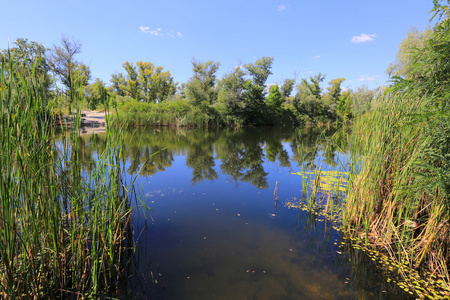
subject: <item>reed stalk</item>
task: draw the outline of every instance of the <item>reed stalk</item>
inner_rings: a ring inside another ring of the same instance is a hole
[[[76,101],[78,105],[75,128],[60,143],[55,143],[55,113],[42,86],[43,75],[38,72],[39,59],[31,65],[14,63],[13,53],[1,60],[0,111],[2,117],[0,121],[0,200],[0,298],[87,298],[118,294],[118,286],[132,242],[130,195],[125,187],[121,165],[122,149],[119,145],[122,139],[121,134],[108,131],[108,144],[104,151],[97,154],[98,158],[93,169],[88,172],[83,169],[80,153],[79,133],[82,99],[82,92],[78,91]]]
[[[391,259],[399,265],[411,270],[418,270],[429,273],[424,277],[439,276],[444,281],[443,288],[449,290],[449,278],[448,268],[450,261],[449,243],[450,237],[449,211],[447,206],[448,196],[443,190],[430,183],[435,175],[429,166],[424,166],[424,160],[432,154],[435,147],[429,134],[429,123],[420,117],[427,109],[429,103],[425,95],[396,93],[386,96],[380,108],[360,117],[355,121],[351,138],[353,147],[357,150],[353,158],[353,165],[362,158],[363,164],[362,170],[350,176],[349,191],[344,207],[343,218],[346,231],[364,238],[372,247],[389,254]],[[408,278],[408,272],[404,271],[404,276]]]

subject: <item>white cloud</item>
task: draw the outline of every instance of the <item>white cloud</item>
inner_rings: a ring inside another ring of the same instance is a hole
[[[351,40],[352,43],[361,43],[371,41],[373,41],[375,37],[377,37],[378,36],[374,33],[375,34],[362,34],[359,36],[353,36]]]
[[[320,57],[322,56],[318,55],[313,57],[315,59],[321,58]]]
[[[282,11],[286,9],[286,5],[282,4],[280,5],[278,5],[277,8],[278,11]]]
[[[364,75],[360,75],[360,78],[357,80],[361,82],[368,81],[376,81],[376,78],[381,77],[378,75],[368,76]]]
[[[161,28],[156,28],[155,30],[151,30],[150,27],[144,26],[140,26],[139,28],[143,33],[152,35],[157,36],[168,36],[173,38],[177,37],[180,38],[183,36],[182,33],[172,30],[167,33]]]
[[[150,29],[149,27],[141,26],[138,28],[144,33],[149,33]]]
[[[311,74],[313,72],[311,71],[307,71],[307,73]]]
[[[142,26],[139,27],[139,28],[143,33],[148,34],[154,35],[156,36],[160,35],[162,30],[161,28],[157,28],[156,30],[151,30],[150,27]]]

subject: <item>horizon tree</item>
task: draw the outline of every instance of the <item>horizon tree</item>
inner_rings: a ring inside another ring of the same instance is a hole
[[[81,43],[74,40],[69,40],[69,38],[63,35],[61,39],[61,46],[54,45],[49,58],[51,68],[58,77],[61,82],[66,88],[66,94],[69,99],[69,114],[71,111],[71,105],[75,96],[76,89],[80,86],[86,86],[91,76],[89,67],[76,60],[76,55],[81,53]]]

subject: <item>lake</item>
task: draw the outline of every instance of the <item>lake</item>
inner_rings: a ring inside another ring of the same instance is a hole
[[[337,229],[340,223],[302,208],[301,203],[308,202],[313,179],[292,174],[309,170],[334,171],[346,171],[346,142],[330,138],[336,131],[332,128],[290,128],[261,127],[257,128],[221,129],[148,128],[130,132],[125,139],[123,161],[126,180],[129,184],[133,179],[136,192],[150,209],[139,208],[133,217],[136,245],[135,256],[129,270],[129,278],[124,289],[124,297],[144,299],[409,299],[395,284],[387,282],[373,260],[362,252],[347,245]],[[101,135],[83,136],[83,155],[87,170],[95,158],[96,152],[105,142]],[[336,196],[333,200],[337,206],[341,200]]]

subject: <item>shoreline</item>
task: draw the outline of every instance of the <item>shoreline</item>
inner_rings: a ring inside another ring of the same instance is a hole
[[[83,134],[104,133],[106,130],[106,115],[110,114],[103,110],[99,111],[89,111],[85,110],[81,112],[81,116],[80,133]],[[68,129],[73,127],[74,123],[75,116],[74,115],[70,116],[63,116],[60,122],[59,117],[56,123],[56,126],[61,129],[64,128]]]

